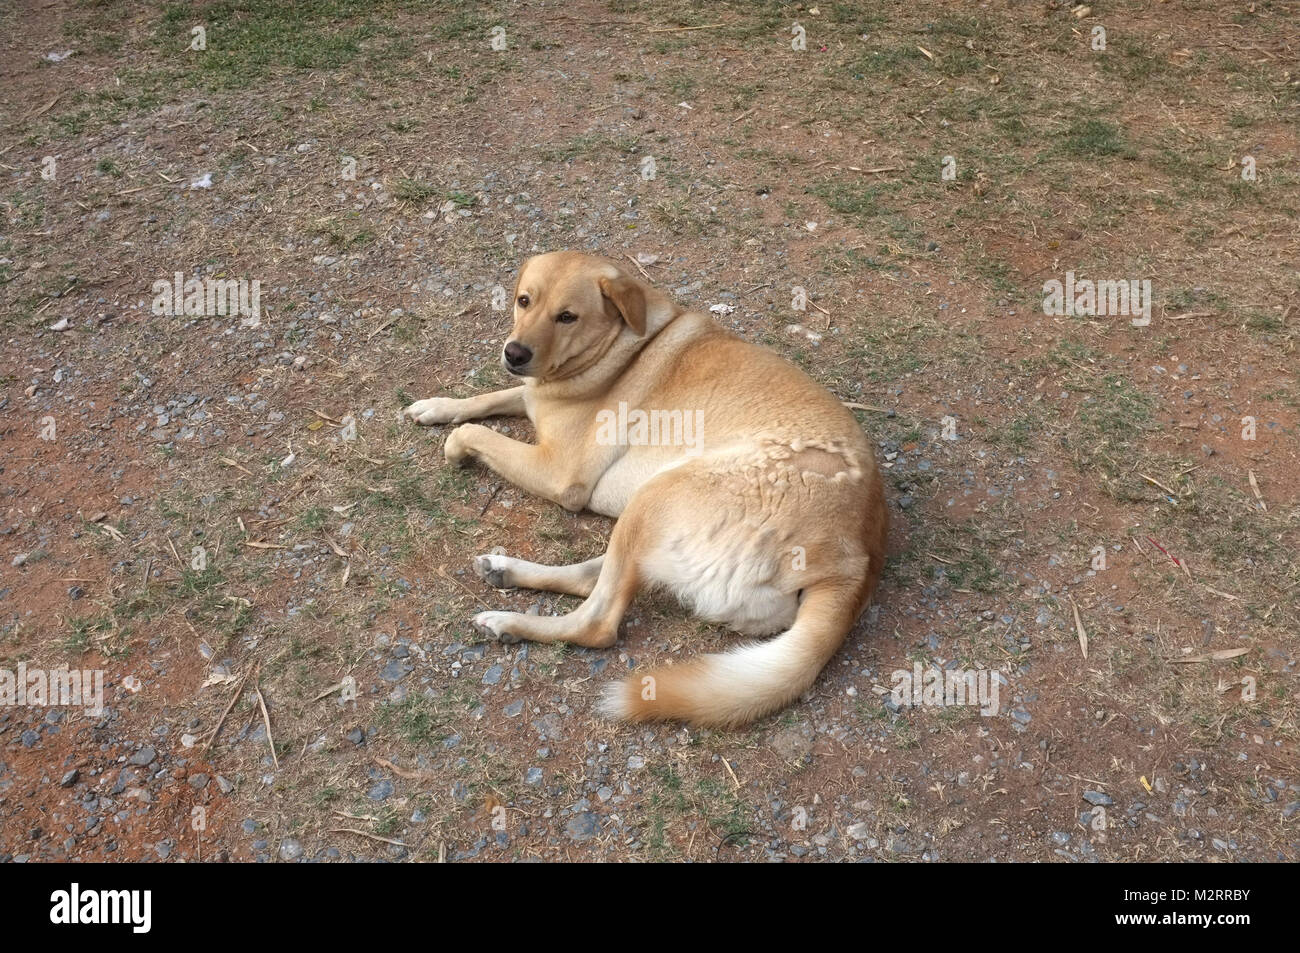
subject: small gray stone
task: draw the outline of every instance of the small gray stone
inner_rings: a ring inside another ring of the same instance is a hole
[[[151,746],[145,746],[133,754],[129,759],[129,764],[140,766],[147,766],[151,764],[155,761],[157,756],[156,749]]]
[[[380,673],[380,677],[386,681],[391,682],[396,682],[401,680],[411,673],[414,667],[410,663],[400,659],[394,659],[388,663]]]
[[[1113,798],[1102,792],[1091,790],[1083,792],[1083,799],[1094,806],[1112,806],[1114,803]]]
[[[565,832],[570,839],[577,841],[587,840],[599,834],[599,819],[593,812],[581,812],[571,817],[565,826]]]
[[[294,861],[303,855],[303,849],[300,843],[296,839],[288,838],[281,842],[279,850],[279,855],[282,861]]]
[[[136,775],[135,771],[128,767],[122,769],[119,773],[118,779],[110,789],[110,795],[117,795],[122,793],[128,785],[136,783]]]

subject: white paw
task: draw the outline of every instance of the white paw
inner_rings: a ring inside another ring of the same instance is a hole
[[[505,643],[512,643],[520,641],[520,637],[510,634],[507,630],[510,620],[516,613],[497,611],[487,611],[478,613],[473,619],[472,623],[477,631],[486,638]]]
[[[474,560],[473,564],[476,574],[490,585],[498,589],[513,588],[513,583],[509,582],[509,569],[510,557],[494,553],[477,556]]]
[[[422,426],[429,426],[454,422],[458,421],[458,410],[459,400],[448,398],[436,397],[417,401],[406,407],[403,413],[405,417]]]
[[[445,460],[453,466],[458,466],[467,462],[470,453],[467,443],[467,435],[475,425],[471,424],[463,424],[450,431],[445,438],[443,447]]]

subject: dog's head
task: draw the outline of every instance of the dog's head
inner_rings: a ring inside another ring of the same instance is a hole
[[[639,338],[646,334],[649,288],[638,279],[632,278],[611,262],[575,252],[553,252],[528,259],[519,272],[513,303],[514,324],[502,354],[503,367],[516,376],[543,379],[555,379],[573,376],[598,362],[626,329]]]

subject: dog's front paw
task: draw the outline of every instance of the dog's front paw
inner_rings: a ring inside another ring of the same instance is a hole
[[[487,639],[508,644],[521,641],[520,637],[512,634],[508,630],[509,621],[515,613],[499,611],[484,611],[474,616],[472,623],[478,633]]]
[[[470,439],[474,430],[478,425],[466,424],[458,427],[449,433],[444,444],[444,456],[448,463],[454,465],[463,465],[471,455]]]
[[[435,397],[414,402],[404,409],[403,414],[406,418],[421,426],[430,426],[458,422],[458,406],[461,401],[451,398]]]

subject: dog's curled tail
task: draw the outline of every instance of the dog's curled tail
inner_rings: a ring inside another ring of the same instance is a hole
[[[608,685],[597,705],[598,713],[607,718],[626,721],[682,720],[700,727],[736,727],[784,707],[811,686],[821,670],[844,641],[869,593],[864,594],[862,581],[835,580],[807,589],[791,629],[766,641],[744,645],[724,653],[699,656],[683,664],[656,669]]]

